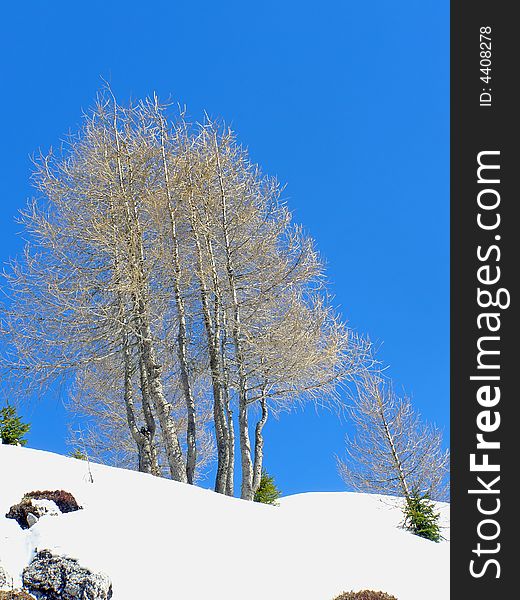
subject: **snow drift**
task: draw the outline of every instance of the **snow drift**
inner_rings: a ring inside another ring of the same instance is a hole
[[[89,481],[87,462],[41,451],[0,445],[0,561],[20,584],[21,572],[38,550],[46,549],[78,560],[82,566],[106,573],[112,581],[115,600],[133,600],[157,597],[199,600],[332,600],[336,594],[348,590],[372,589],[386,591],[401,600],[443,600],[449,598],[449,541],[434,543],[417,537],[399,528],[401,516],[396,499],[373,495],[353,493],[306,493],[283,498],[277,508],[222,496],[208,490],[125,470],[91,464],[93,483]],[[64,490],[71,492],[84,509],[55,517],[44,516],[28,530],[22,530],[14,520],[4,518],[5,513],[28,492],[39,489]],[[440,504],[444,537],[449,538],[449,505]]]

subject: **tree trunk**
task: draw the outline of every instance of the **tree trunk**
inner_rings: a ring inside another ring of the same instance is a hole
[[[153,440],[155,433],[155,424],[148,398],[147,382],[143,382],[144,370],[142,366],[142,361],[139,360],[141,376],[142,407],[146,424],[146,428],[138,428],[133,397],[132,377],[133,373],[129,334],[129,327],[122,293],[119,289],[117,293],[119,316],[122,322],[122,334],[123,338],[122,347],[124,378],[123,386],[124,390],[123,394],[127,416],[127,421],[132,437],[136,443],[138,452],[138,471],[160,475],[157,458],[157,452]],[[114,263],[116,286],[121,285],[121,269],[119,253],[115,249]],[[110,188],[110,204],[114,211],[114,199],[111,187]],[[116,229],[114,222],[112,222],[115,233]]]
[[[227,487],[229,464],[229,442],[227,426],[224,415],[218,402],[214,402],[214,417],[217,445],[217,470],[215,482],[215,491],[222,494],[227,494]],[[221,392],[214,391],[214,396]]]
[[[157,449],[154,440],[156,432],[156,426],[150,401],[150,397],[146,372],[143,362],[140,359],[140,381],[143,413],[145,418],[146,430],[148,437],[150,449],[151,467],[151,473],[156,476],[160,476],[161,473],[158,461]]]
[[[126,409],[128,425],[132,436],[136,444],[138,452],[138,468],[140,472],[152,473],[152,454],[148,437],[138,428],[135,412],[135,407],[133,397],[131,354],[129,344],[128,334],[125,330],[124,334],[123,347],[124,375],[124,400]]]
[[[258,490],[260,485],[263,463],[263,453],[264,441],[262,432],[268,417],[268,409],[266,399],[263,394],[260,401],[262,411],[261,416],[256,426],[255,431],[254,466],[253,467],[253,496]]]
[[[117,122],[117,106],[114,100],[114,133],[117,151],[116,160],[119,178],[119,184],[126,212],[129,253],[128,259],[133,270],[132,279],[135,296],[134,307],[137,332],[140,337],[139,349],[147,377],[149,393],[158,418],[166,450],[171,476],[175,480],[187,483],[186,469],[175,423],[170,413],[171,407],[165,398],[161,375],[162,369],[158,363],[152,337],[148,311],[148,293],[144,265],[143,238],[134,198],[127,190],[121,159],[122,154]],[[132,166],[128,163],[128,181],[132,181]]]
[[[226,406],[228,429],[228,445],[229,463],[226,484],[226,494],[229,496],[234,496],[234,472],[235,450],[235,437],[233,417],[233,412],[230,405],[229,393],[226,390]]]
[[[187,451],[186,466],[187,482],[192,485],[194,481],[197,456],[196,441],[196,414],[194,397],[190,381],[188,360],[186,315],[184,303],[180,287],[181,268],[177,230],[177,226],[170,187],[170,181],[168,165],[165,149],[165,131],[164,118],[155,106],[159,121],[161,134],[161,151],[171,235],[173,269],[174,273],[173,280],[174,295],[179,324],[177,339],[177,350],[180,367],[180,376],[187,412]]]
[[[228,437],[228,469],[226,483],[226,494],[229,496],[234,496],[234,473],[235,451],[235,438],[233,417],[233,413],[231,405],[230,392],[230,384],[229,369],[226,352],[227,346],[227,322],[224,310],[222,313],[223,331],[221,350],[221,355],[223,364],[224,384],[223,386],[225,410],[227,419]]]
[[[202,246],[198,228],[199,224],[197,220],[195,205],[195,200],[193,196],[194,184],[189,172],[190,190],[188,196],[190,226],[195,244],[197,259],[197,268],[196,272],[198,279],[202,308],[204,327],[206,332],[209,363],[212,382],[214,423],[217,446],[217,469],[215,483],[215,492],[226,494],[227,477],[229,466],[229,444],[228,429],[225,415],[222,377],[219,353],[220,339],[220,306],[218,284],[216,277],[216,269],[211,252],[211,242],[209,241],[209,255],[211,266],[215,300],[215,320],[211,314],[209,293],[205,278],[205,272]]]
[[[170,414],[171,406],[165,399],[162,381],[162,367],[158,363],[152,341],[150,328],[146,321],[146,317],[142,305],[139,310],[140,314],[140,331],[141,341],[140,346],[142,359],[148,382],[148,388],[160,425],[171,475],[174,480],[187,483],[187,477],[182,450],[179,442],[175,422]]]
[[[214,140],[221,200],[222,227],[224,236],[227,276],[231,294],[233,313],[232,337],[235,348],[235,356],[238,374],[239,410],[238,415],[242,474],[241,499],[253,500],[253,465],[251,455],[251,445],[249,437],[248,422],[247,386],[245,374],[241,337],[241,325],[240,312],[234,271],[232,262],[227,217],[227,201],[224,184],[217,136],[215,135]]]
[[[395,464],[399,480],[406,502],[409,502],[411,495],[401,461],[394,444],[393,436],[389,427],[381,399],[378,394],[377,399],[380,416],[382,421],[385,434],[390,447],[392,458]]]

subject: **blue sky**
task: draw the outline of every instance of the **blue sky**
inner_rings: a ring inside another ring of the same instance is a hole
[[[83,3],[31,1],[3,4],[0,26],[2,144],[1,149],[0,260],[3,264],[23,246],[14,217],[30,196],[31,153],[57,144],[68,130],[75,130],[102,84],[100,76],[108,80],[121,101],[156,93],[186,104],[192,118],[201,118],[204,110],[229,122],[264,171],[287,183],[285,195],[297,221],[311,233],[326,260],[335,301],[354,328],[382,344],[380,353],[398,387],[405,387],[423,415],[449,431],[449,4],[446,0],[353,2],[349,1],[221,2],[137,2],[133,0]],[[336,472],[333,455],[343,453],[343,436],[350,426],[333,415],[310,408],[269,422],[266,428],[266,464],[285,494],[311,490],[340,490],[344,487]],[[58,398],[26,406],[23,413],[32,423],[30,446],[65,453],[66,415]]]

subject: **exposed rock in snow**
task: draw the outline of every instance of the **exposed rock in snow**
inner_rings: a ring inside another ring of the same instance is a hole
[[[30,513],[34,514],[35,508],[30,500],[24,498],[19,502],[11,506],[5,516],[9,519],[14,519],[19,525],[23,529],[28,529],[30,526],[27,519],[27,515]]]
[[[112,596],[112,586],[108,577],[102,573],[94,573],[78,564],[77,560],[54,555],[47,550],[43,550],[38,553],[29,566],[24,569],[23,576],[23,587],[41,600],[109,600]]]
[[[29,529],[31,527],[38,521],[38,517],[32,513],[30,511],[26,516],[26,521]]]
[[[12,505],[5,517],[15,519],[23,530],[32,527],[43,515],[56,516],[62,514],[55,502],[51,500],[43,499],[35,499],[24,497],[20,503]]]
[[[12,578],[4,567],[0,563],[0,590],[8,590],[12,589],[13,585],[13,580]]]
[[[24,498],[30,498],[34,504],[41,506],[41,501],[45,501],[44,504],[50,500],[58,509],[62,513],[67,513],[76,511],[81,509],[73,495],[69,492],[62,490],[47,490],[43,491],[33,491],[25,494]]]

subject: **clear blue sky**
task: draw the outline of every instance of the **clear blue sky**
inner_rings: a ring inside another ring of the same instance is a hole
[[[250,2],[106,1],[73,2],[29,0],[2,4],[0,26],[2,140],[0,144],[1,218],[0,259],[3,263],[22,249],[14,217],[31,194],[29,154],[56,144],[69,129],[76,129],[83,111],[91,105],[104,77],[122,101],[156,92],[187,104],[191,117],[200,118],[204,110],[229,122],[264,171],[287,183],[286,196],[296,218],[312,233],[326,261],[335,299],[351,326],[383,344],[381,354],[398,386],[406,388],[425,417],[444,427],[448,436],[449,418],[449,4],[447,0],[354,2],[347,0],[308,2],[302,0]],[[312,408],[268,423],[266,430],[266,464],[284,492],[344,489],[336,473],[333,455],[342,452],[347,423]],[[30,446],[65,453],[66,416],[58,399],[26,407],[23,412],[32,423]]]

